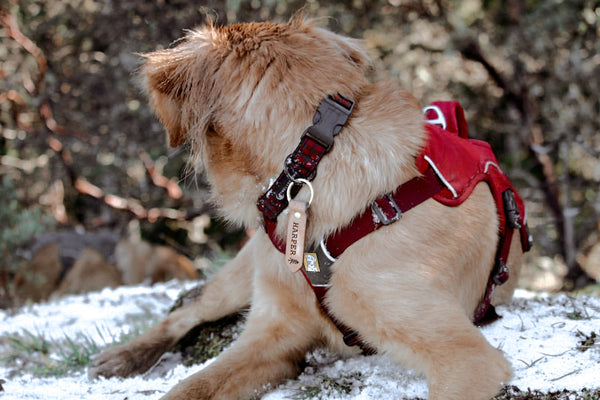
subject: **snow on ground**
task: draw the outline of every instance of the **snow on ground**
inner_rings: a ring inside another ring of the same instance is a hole
[[[584,349],[581,344],[594,333],[600,336],[600,298],[584,296],[573,298],[564,295],[544,296],[518,290],[515,300],[509,305],[497,308],[503,318],[481,331],[494,346],[503,350],[514,367],[515,376],[511,383],[523,390],[531,389],[546,392],[564,389],[575,390],[600,388],[600,344],[596,343]],[[92,340],[99,344],[106,344],[137,330],[149,321],[155,322],[164,316],[182,288],[190,288],[192,284],[171,282],[152,286],[125,287],[79,296],[70,296],[56,301],[25,307],[16,316],[0,311],[0,356],[7,351],[5,337],[26,331],[35,335],[43,335],[50,340],[63,340],[66,336],[75,342]],[[397,365],[385,356],[358,357],[342,360],[324,350],[317,350],[307,356],[307,367],[297,380],[290,381],[270,391],[262,399],[269,400],[308,398],[306,388],[321,387],[320,399],[380,399],[385,398],[410,399],[427,397],[426,383],[423,378]],[[157,399],[183,378],[201,369],[207,364],[188,367],[177,365],[177,356],[171,355],[173,368],[165,373],[154,372],[141,377],[126,379],[115,378],[90,381],[84,371],[57,378],[38,378],[25,371],[17,371],[0,361],[1,400],[48,399],[95,399],[110,400]],[[331,382],[343,383],[344,390]]]

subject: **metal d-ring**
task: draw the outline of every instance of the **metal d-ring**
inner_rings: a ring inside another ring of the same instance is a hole
[[[291,201],[291,188],[296,184],[302,184],[307,185],[310,191],[310,196],[308,202],[308,207],[311,204],[314,196],[314,190],[311,183],[307,179],[299,178],[294,180],[288,185],[286,193],[288,202]]]

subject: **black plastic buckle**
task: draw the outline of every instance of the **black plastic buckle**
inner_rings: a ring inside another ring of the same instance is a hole
[[[340,95],[336,95],[337,100],[331,96],[324,98],[319,105],[313,117],[313,125],[308,128],[305,133],[323,145],[329,150],[333,146],[334,138],[341,130],[346,123],[354,107],[354,102]]]
[[[502,194],[504,212],[508,223],[512,228],[517,229],[521,229],[520,219],[521,217],[515,200],[514,193],[511,189],[506,189]]]

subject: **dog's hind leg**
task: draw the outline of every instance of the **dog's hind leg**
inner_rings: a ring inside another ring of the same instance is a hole
[[[203,289],[201,295],[193,302],[172,312],[165,320],[138,337],[125,344],[113,347],[103,352],[93,361],[88,370],[88,375],[92,378],[99,376],[129,376],[145,372],[159,359],[162,354],[174,345],[192,329],[203,323],[217,320],[237,312],[250,305],[252,293],[252,279],[254,271],[250,255],[255,240],[251,239],[242,249],[236,257],[224,266]]]

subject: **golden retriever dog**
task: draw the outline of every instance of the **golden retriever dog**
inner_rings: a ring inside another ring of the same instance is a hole
[[[348,224],[379,197],[421,174],[414,163],[425,142],[424,118],[418,100],[392,82],[369,82],[365,76],[371,62],[360,42],[332,33],[298,17],[287,23],[251,23],[226,26],[209,25],[192,31],[174,47],[147,54],[140,72],[152,106],[166,128],[171,146],[189,145],[194,166],[204,169],[212,189],[212,200],[227,220],[247,228],[260,228],[239,253],[205,287],[197,301],[173,312],[161,323],[126,344],[111,348],[98,356],[89,370],[89,376],[130,376],[145,371],[194,326],[224,317],[249,306],[245,328],[236,342],[207,367],[176,385],[163,399],[250,399],[283,380],[296,377],[307,350],[324,345],[344,356],[360,353],[359,348],[346,346],[342,334],[322,308],[301,271],[291,272],[284,255],[274,245],[263,229],[257,202],[281,172],[287,155],[295,149],[322,99],[338,93],[355,102],[354,110],[329,153],[322,158],[314,179],[305,235],[306,249],[319,244],[324,238]],[[461,206],[448,207],[431,198],[405,213],[401,220],[368,234],[347,248],[333,265],[325,306],[333,318],[358,332],[364,344],[427,376],[430,399],[490,399],[511,377],[511,366],[500,351],[489,344],[471,320],[483,296],[494,264],[499,227],[495,203],[487,184],[481,183]],[[518,240],[513,240],[508,263],[512,278],[494,292],[493,305],[510,300],[517,279],[522,251]],[[284,211],[278,218],[276,237],[285,238],[289,214]],[[308,203],[310,188],[305,183],[295,198]]]

